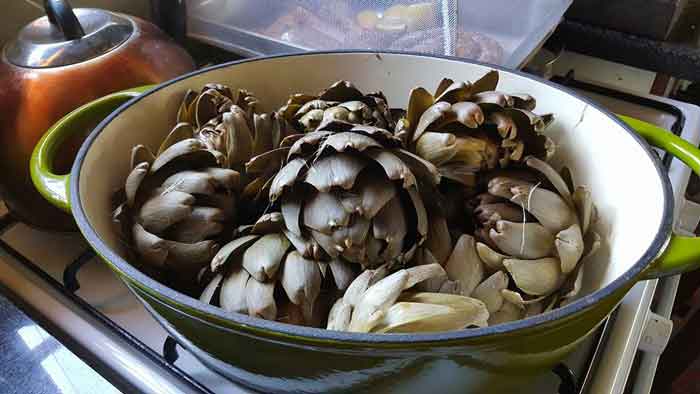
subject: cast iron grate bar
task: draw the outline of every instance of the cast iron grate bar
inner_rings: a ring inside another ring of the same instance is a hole
[[[204,394],[213,394],[210,390],[173,364],[169,363],[160,355],[150,348],[129,332],[77,295],[69,291],[57,280],[47,273],[32,261],[27,258],[3,240],[0,240],[0,248],[10,255],[62,294],[75,303],[76,307],[81,309],[106,325],[108,329],[124,339],[150,359],[158,363],[191,387],[195,388]],[[0,217],[1,221],[5,217]]]
[[[172,364],[176,362],[179,356],[177,349],[177,342],[171,336],[167,336],[164,342],[163,347],[163,358],[168,362]]]
[[[89,261],[96,256],[95,252],[91,248],[85,251],[65,268],[63,274],[63,283],[67,291],[74,293],[80,288],[80,284],[77,278],[77,274],[80,269]]]
[[[558,388],[558,394],[578,394],[578,387],[575,376],[573,372],[567,365],[563,363],[558,363],[551,371],[558,376],[561,381]]]

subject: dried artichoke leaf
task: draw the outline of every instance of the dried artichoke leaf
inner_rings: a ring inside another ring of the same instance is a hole
[[[274,297],[274,292],[275,282],[260,282],[252,278],[247,281],[245,293],[246,293],[246,302],[248,309],[248,314],[254,317],[258,317],[269,320],[275,320],[277,313],[277,309]]]
[[[217,235],[223,231],[223,225],[221,222],[225,219],[225,215],[221,209],[215,207],[199,206],[195,206],[192,210],[190,216],[178,222],[167,230],[168,238],[178,242],[185,242],[189,243],[198,242],[210,237]]]
[[[398,157],[389,151],[383,150],[371,150],[364,152],[367,156],[378,163],[383,169],[387,177],[391,180],[403,180],[402,185],[405,189],[416,184],[416,180],[410,168]]]
[[[488,321],[488,325],[492,326],[509,322],[521,319],[524,315],[524,311],[516,305],[509,302],[504,302],[501,309],[490,315]]]
[[[320,109],[314,109],[302,115],[297,121],[303,126],[305,131],[312,131],[318,128],[321,124],[324,117],[324,111]]]
[[[506,269],[503,265],[503,260],[509,257],[495,251],[485,244],[477,241],[476,246],[477,253],[482,261],[490,270],[494,271]]]
[[[313,229],[311,229],[311,235],[315,242],[332,258],[338,258],[345,249],[344,247],[336,243],[332,236]]]
[[[442,177],[452,180],[465,186],[472,187],[476,185],[477,181],[477,173],[479,169],[471,165],[457,162],[441,165],[438,169]]]
[[[199,140],[192,138],[180,141],[172,145],[162,152],[153,162],[150,168],[150,172],[154,173],[173,161],[177,159],[185,160],[185,157],[194,154],[210,157],[209,164],[212,165],[216,165],[216,159],[211,153],[205,150],[206,148]]]
[[[334,155],[326,156],[311,163],[304,179],[305,182],[313,186],[320,192],[327,192],[333,187],[340,187],[347,190],[352,188],[360,172],[367,166],[368,161],[360,156],[356,156],[345,153],[339,153]]]
[[[205,172],[200,171],[184,170],[176,173],[170,176],[163,181],[162,186],[167,192],[176,191],[191,194],[213,194],[215,191],[215,182],[211,175]]]
[[[523,207],[530,213],[546,228],[553,233],[557,233],[573,224],[577,219],[571,207],[557,194],[541,187],[519,186],[513,186],[511,190],[513,194],[511,201],[518,204]]]
[[[157,267],[161,267],[164,265],[169,253],[166,241],[155,235],[145,230],[140,224],[137,223],[132,226],[132,235],[135,247],[140,257],[143,258],[145,263]]]
[[[491,70],[480,78],[472,83],[472,93],[475,94],[481,93],[487,91],[494,91],[497,87],[499,80],[499,73],[495,70]]]
[[[221,291],[219,297],[219,304],[225,311],[240,313],[248,313],[246,294],[247,281],[255,279],[250,279],[249,273],[241,267],[233,267],[230,273],[226,275],[221,286]]]
[[[561,285],[563,278],[561,272],[561,264],[558,259],[549,257],[535,260],[506,259],[502,262],[511,275],[517,287],[527,294],[534,296],[538,296],[550,294],[554,291]]]
[[[199,298],[200,301],[207,304],[210,304],[213,297],[216,291],[219,287],[223,278],[222,274],[217,274],[207,285],[201,294]]]
[[[189,88],[183,97],[183,100],[178,110],[176,117],[178,123],[186,122],[187,123],[193,123],[192,113],[190,109],[194,107],[192,105],[199,95],[194,91]]]
[[[496,91],[485,91],[478,93],[474,94],[471,99],[474,102],[478,104],[492,104],[497,106],[503,108],[513,107],[514,101],[512,97],[504,93]]]
[[[325,139],[325,141],[321,144],[320,151],[324,151],[329,146],[337,152],[344,152],[349,149],[350,149],[360,152],[372,147],[376,147],[381,148],[381,144],[369,136],[363,134],[351,132],[340,132],[332,135]]]
[[[413,142],[416,142],[428,128],[434,123],[441,122],[448,117],[454,117],[451,103],[440,101],[433,104],[421,114],[416,125],[413,137]]]
[[[526,300],[519,292],[507,289],[502,289],[501,294],[504,300],[513,304],[524,310],[526,309],[527,305],[532,304],[539,303],[549,296],[545,295],[530,299]]]
[[[557,253],[561,261],[561,265],[562,273],[567,275],[574,270],[584,252],[584,242],[580,227],[578,223],[574,223],[569,227],[557,233],[555,243]]]
[[[447,306],[456,310],[466,315],[471,317],[471,322],[466,326],[471,326],[484,327],[489,317],[489,313],[484,303],[477,299],[460,295],[439,293],[419,292],[420,293],[405,292],[399,297],[398,301],[403,302],[411,302]]]
[[[581,225],[581,230],[583,234],[587,233],[590,226],[594,208],[590,190],[584,186],[578,186],[573,193],[573,204],[576,208],[578,215],[579,222]]]
[[[139,188],[148,174],[150,164],[147,162],[141,162],[133,168],[127,177],[124,190],[125,190],[127,206],[132,207],[134,204]]]
[[[341,80],[332,84],[331,86],[319,93],[318,98],[321,100],[343,102],[355,100],[359,99],[363,97],[363,93],[356,88],[350,81]]]
[[[450,133],[426,132],[421,136],[416,143],[415,150],[420,157],[438,166],[451,160],[456,155],[456,137]]]
[[[414,286],[419,283],[423,282],[427,280],[439,277],[444,277],[446,273],[442,266],[436,263],[431,264],[421,265],[416,266],[406,269],[408,276],[407,280],[404,286],[404,290],[408,289]]]
[[[374,284],[365,291],[355,306],[349,326],[348,330],[352,332],[370,332],[381,320],[386,312],[399,296],[404,288],[410,274],[405,270],[400,270],[382,279]]]
[[[333,259],[328,262],[335,283],[338,290],[345,291],[356,276],[355,272],[349,264],[341,260],[337,259]]]
[[[488,277],[476,287],[472,293],[472,297],[482,301],[485,305],[489,313],[492,314],[501,309],[504,300],[501,291],[507,288],[509,280],[507,275],[501,271],[496,271],[495,273]]]
[[[484,123],[485,117],[481,107],[474,103],[470,102],[458,102],[452,105],[451,109],[454,114],[455,119],[454,120],[471,129],[475,129]],[[441,128],[444,124],[437,126],[437,128]]]
[[[176,191],[167,191],[169,192],[159,193],[144,202],[139,210],[138,219],[145,229],[152,233],[159,234],[166,230],[170,226],[190,216],[195,199],[191,194]]]
[[[471,83],[467,82],[453,82],[439,94],[436,94],[435,102],[447,102],[453,104],[460,102],[464,102],[469,99],[472,94],[472,87]]]
[[[352,313],[352,306],[346,303],[341,296],[334,304],[329,313],[328,317],[328,321],[326,329],[331,330],[346,331],[349,325]]]
[[[138,165],[145,162],[151,165],[155,159],[155,157],[148,148],[143,145],[135,145],[131,152],[130,168],[133,169]]]
[[[465,319],[465,314],[447,306],[432,304],[428,304],[404,302],[400,302],[391,306],[387,311],[383,318],[372,330],[372,332],[379,333],[397,333],[447,331],[461,329],[465,327],[469,324],[469,318]]]
[[[396,186],[382,175],[373,170],[367,170],[362,173],[357,180],[352,190],[342,195],[342,202],[345,209],[350,213],[356,212],[365,218],[370,219],[376,216],[379,211],[390,201],[397,195]]]
[[[188,139],[193,138],[194,134],[194,129],[191,124],[187,123],[178,123],[164,139],[161,144],[157,151],[156,156],[158,156],[168,148],[178,142]]]
[[[420,116],[429,108],[434,104],[434,97],[422,87],[418,87],[411,90],[407,109],[406,118],[408,122],[409,134],[406,140],[411,141],[415,140],[410,133],[414,132],[418,123]]]
[[[306,167],[306,161],[301,158],[295,158],[287,163],[275,176],[273,179],[270,189],[269,197],[272,202],[276,201],[283,192],[285,188],[291,187],[296,181],[302,169]]]
[[[284,235],[280,233],[266,234],[257,240],[244,251],[242,258],[242,265],[249,273],[253,277],[257,280],[263,282],[274,278],[278,270],[283,259],[291,245]]]
[[[327,235],[331,235],[335,228],[346,226],[350,223],[351,215],[344,208],[341,200],[334,194],[321,192],[307,200],[303,210],[303,225]]]
[[[321,274],[318,265],[315,261],[303,258],[297,251],[292,251],[287,256],[282,267],[281,277],[280,281],[290,301],[297,305],[304,306],[313,305],[320,292],[321,280]]]
[[[287,238],[299,253],[303,256],[307,258],[312,258],[316,259],[320,258],[318,249],[320,250],[320,247],[313,238],[309,239],[304,239],[299,235],[295,234],[288,230],[284,230],[284,233]]]
[[[512,118],[501,112],[496,111],[489,113],[487,123],[494,124],[498,130],[499,134],[502,138],[513,139],[517,138],[518,132],[517,125]]]
[[[404,211],[399,198],[395,197],[388,202],[377,214],[372,220],[373,228],[373,234],[374,238],[386,241],[387,245],[385,249],[382,253],[382,257],[386,261],[396,258],[400,254],[403,244],[403,242],[408,230]]]
[[[302,234],[300,224],[302,203],[300,198],[291,194],[283,197],[280,207],[286,228],[293,233],[299,236]]]
[[[211,167],[203,170],[203,171],[210,176],[214,184],[218,187],[223,188],[229,190],[238,190],[240,186],[240,173],[232,169],[215,167]]]
[[[211,261],[211,271],[216,272],[221,267],[235,257],[252,243],[260,237],[257,235],[247,235],[233,240],[222,247],[221,248]]]
[[[248,125],[245,112],[237,106],[233,106],[230,112],[224,113],[222,120],[228,136],[227,140],[228,144],[226,152],[229,164],[233,166],[242,164],[249,160],[253,155],[254,143],[251,131]]]
[[[374,270],[365,270],[353,280],[347,288],[342,298],[343,298],[344,302],[353,307],[357,305],[360,300],[362,296],[369,287],[371,283],[371,280],[376,274]]]
[[[494,196],[500,197],[502,198],[511,199],[514,195],[512,188],[516,186],[535,186],[526,180],[502,176],[498,176],[491,179],[488,183],[488,193]]]
[[[245,163],[246,172],[249,174],[256,174],[266,172],[270,170],[280,168],[289,151],[289,148],[277,148],[265,152],[253,157]]]
[[[498,220],[495,228],[490,229],[489,236],[503,253],[519,258],[526,259],[536,259],[550,256],[555,242],[554,236],[543,226],[538,223],[531,223],[513,222],[502,220]]]
[[[416,188],[411,186],[407,191],[412,202],[414,206],[416,215],[416,227],[419,237],[417,244],[420,245],[424,240],[427,235],[428,229],[428,223],[427,212],[424,205],[422,200]]]
[[[566,203],[573,207],[574,203],[571,192],[566,183],[560,174],[546,162],[534,157],[528,157],[525,161],[526,165],[537,170],[544,175],[549,180]]]
[[[167,260],[168,268],[175,272],[182,271],[188,271],[192,269],[199,269],[210,262],[213,257],[217,252],[219,248],[216,242],[212,240],[205,240],[194,243],[185,243],[166,240],[168,251],[168,258]]]
[[[411,171],[422,180],[428,182],[429,185],[439,185],[441,177],[437,167],[428,161],[412,153],[402,149],[399,149],[392,152],[407,164]]]
[[[564,306],[571,302],[573,298],[574,298],[579,294],[582,287],[582,284],[584,272],[584,266],[580,265],[575,272],[574,278],[571,284],[570,289],[561,289],[566,292],[562,296],[561,306]]]
[[[251,233],[258,234],[266,234],[276,232],[281,232],[284,228],[284,220],[280,212],[270,212],[262,215],[251,227]]]
[[[476,252],[475,241],[473,237],[464,233],[458,240],[450,256],[445,265],[445,269],[450,280],[460,281],[463,296],[470,296],[474,290],[483,278],[483,265]]]
[[[439,264],[445,264],[451,253],[452,242],[447,223],[447,221],[444,216],[438,215],[432,215],[429,220],[429,229],[427,238],[424,245],[430,252]]]

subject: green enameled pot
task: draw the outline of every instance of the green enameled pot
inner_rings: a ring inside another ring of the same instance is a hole
[[[644,140],[673,154],[696,172],[700,171],[700,151],[676,136],[647,124],[633,123],[633,128],[597,105],[553,83],[514,71],[500,70],[499,91],[531,93],[537,100],[538,113],[555,112],[556,120],[547,131],[559,147],[554,166],[570,167],[576,184],[590,185],[599,215],[596,231],[604,236],[603,247],[587,265],[582,297],[565,307],[527,319],[491,327],[443,333],[386,335],[347,333],[289,325],[226,312],[164,286],[131,265],[111,219],[111,195],[122,186],[129,171],[130,148],[139,143],[155,149],[171,128],[184,91],[215,82],[252,90],[270,110],[283,103],[293,92],[317,92],[340,78],[352,81],[363,91],[382,90],[393,107],[406,106],[409,90],[417,85],[435,87],[443,76],[458,80],[475,80],[494,67],[452,58],[397,53],[355,52],[324,52],[257,58],[210,67],[153,87],[110,95],[74,111],[50,129],[35,149],[30,168],[35,185],[50,202],[72,212],[83,235],[111,268],[123,279],[163,325],[183,346],[189,349],[206,364],[233,380],[266,392],[303,392],[326,393],[339,391],[421,393],[430,392],[453,393],[513,392],[557,363],[601,323],[637,281],[690,270],[700,265],[700,241],[672,234],[673,196],[666,173]],[[51,160],[60,145],[82,122],[105,118],[83,144],[69,176],[52,173]]]

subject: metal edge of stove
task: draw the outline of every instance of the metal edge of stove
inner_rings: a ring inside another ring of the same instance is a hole
[[[693,235],[695,229],[700,221],[700,204],[685,199],[685,189],[673,194],[680,194],[680,203],[678,211],[678,215],[674,229],[679,235]],[[631,389],[630,394],[647,394],[651,391],[660,355],[645,352],[641,354],[639,364],[639,371]],[[680,280],[680,274],[665,279],[659,286],[660,296],[654,312],[665,318],[670,318],[674,304],[676,294]],[[700,128],[700,107],[682,102],[675,102],[686,115],[688,126]],[[687,174],[679,174],[678,177],[685,177]],[[698,145],[699,141],[695,140],[693,145]],[[680,179],[687,183],[687,179]]]
[[[633,363],[639,349],[639,345],[650,314],[655,313],[667,318],[673,305],[678,284],[679,276],[673,276],[659,280],[651,280],[637,283],[630,292],[623,300],[621,304],[628,299],[636,304],[623,311],[618,307],[616,321],[606,325],[600,334],[598,344],[591,354],[591,361],[585,374],[579,392],[592,394],[624,393]],[[562,83],[570,87],[575,84],[585,90],[585,86],[598,88],[598,93],[606,94],[614,92],[618,98],[627,99],[633,98],[638,104],[653,106],[670,112],[677,116],[679,120],[672,131],[679,136],[685,127],[698,127],[700,123],[700,108],[663,97],[643,95],[615,90],[578,81],[574,83],[570,79]],[[690,169],[679,161],[666,154],[662,160],[669,170],[668,175],[673,185],[683,185],[683,190],[674,189],[675,211],[675,231],[686,234],[692,231],[700,216],[700,205],[687,201],[684,196],[687,183],[690,176]],[[633,382],[634,394],[649,394],[659,358],[658,354],[642,352],[640,366],[645,371],[637,374],[637,380]],[[658,287],[662,299],[655,311],[641,306],[650,305]],[[626,335],[624,342],[611,345],[606,338]],[[689,215],[695,218],[686,223],[679,229],[680,219]],[[695,132],[690,142],[696,145],[700,142],[700,133]]]
[[[24,312],[58,338],[66,347],[85,360],[99,373],[125,393],[162,394],[213,394],[209,390],[194,380],[176,366],[168,363],[165,359],[94,308],[84,300],[69,291],[56,280],[5,242],[0,239],[0,284],[0,289],[14,303],[21,306]],[[6,214],[0,218],[0,234],[16,223]],[[68,333],[75,329],[75,321],[80,325],[80,330],[84,335],[78,338]],[[103,357],[107,352],[113,357]]]

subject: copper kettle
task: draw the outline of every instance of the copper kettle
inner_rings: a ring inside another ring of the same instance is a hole
[[[113,92],[131,87],[162,82],[195,69],[194,62],[186,52],[154,25],[139,18],[97,9],[72,9],[67,0],[44,0],[47,16],[35,20],[21,30],[15,39],[4,46],[0,68],[0,175],[0,193],[11,213],[19,219],[32,226],[61,231],[72,230],[74,225],[71,217],[47,203],[34,189],[29,175],[29,162],[34,146],[48,128],[64,115],[83,104]],[[67,172],[80,139],[67,144],[73,148],[62,151],[54,166],[58,169]],[[95,125],[84,125],[87,132]]]

